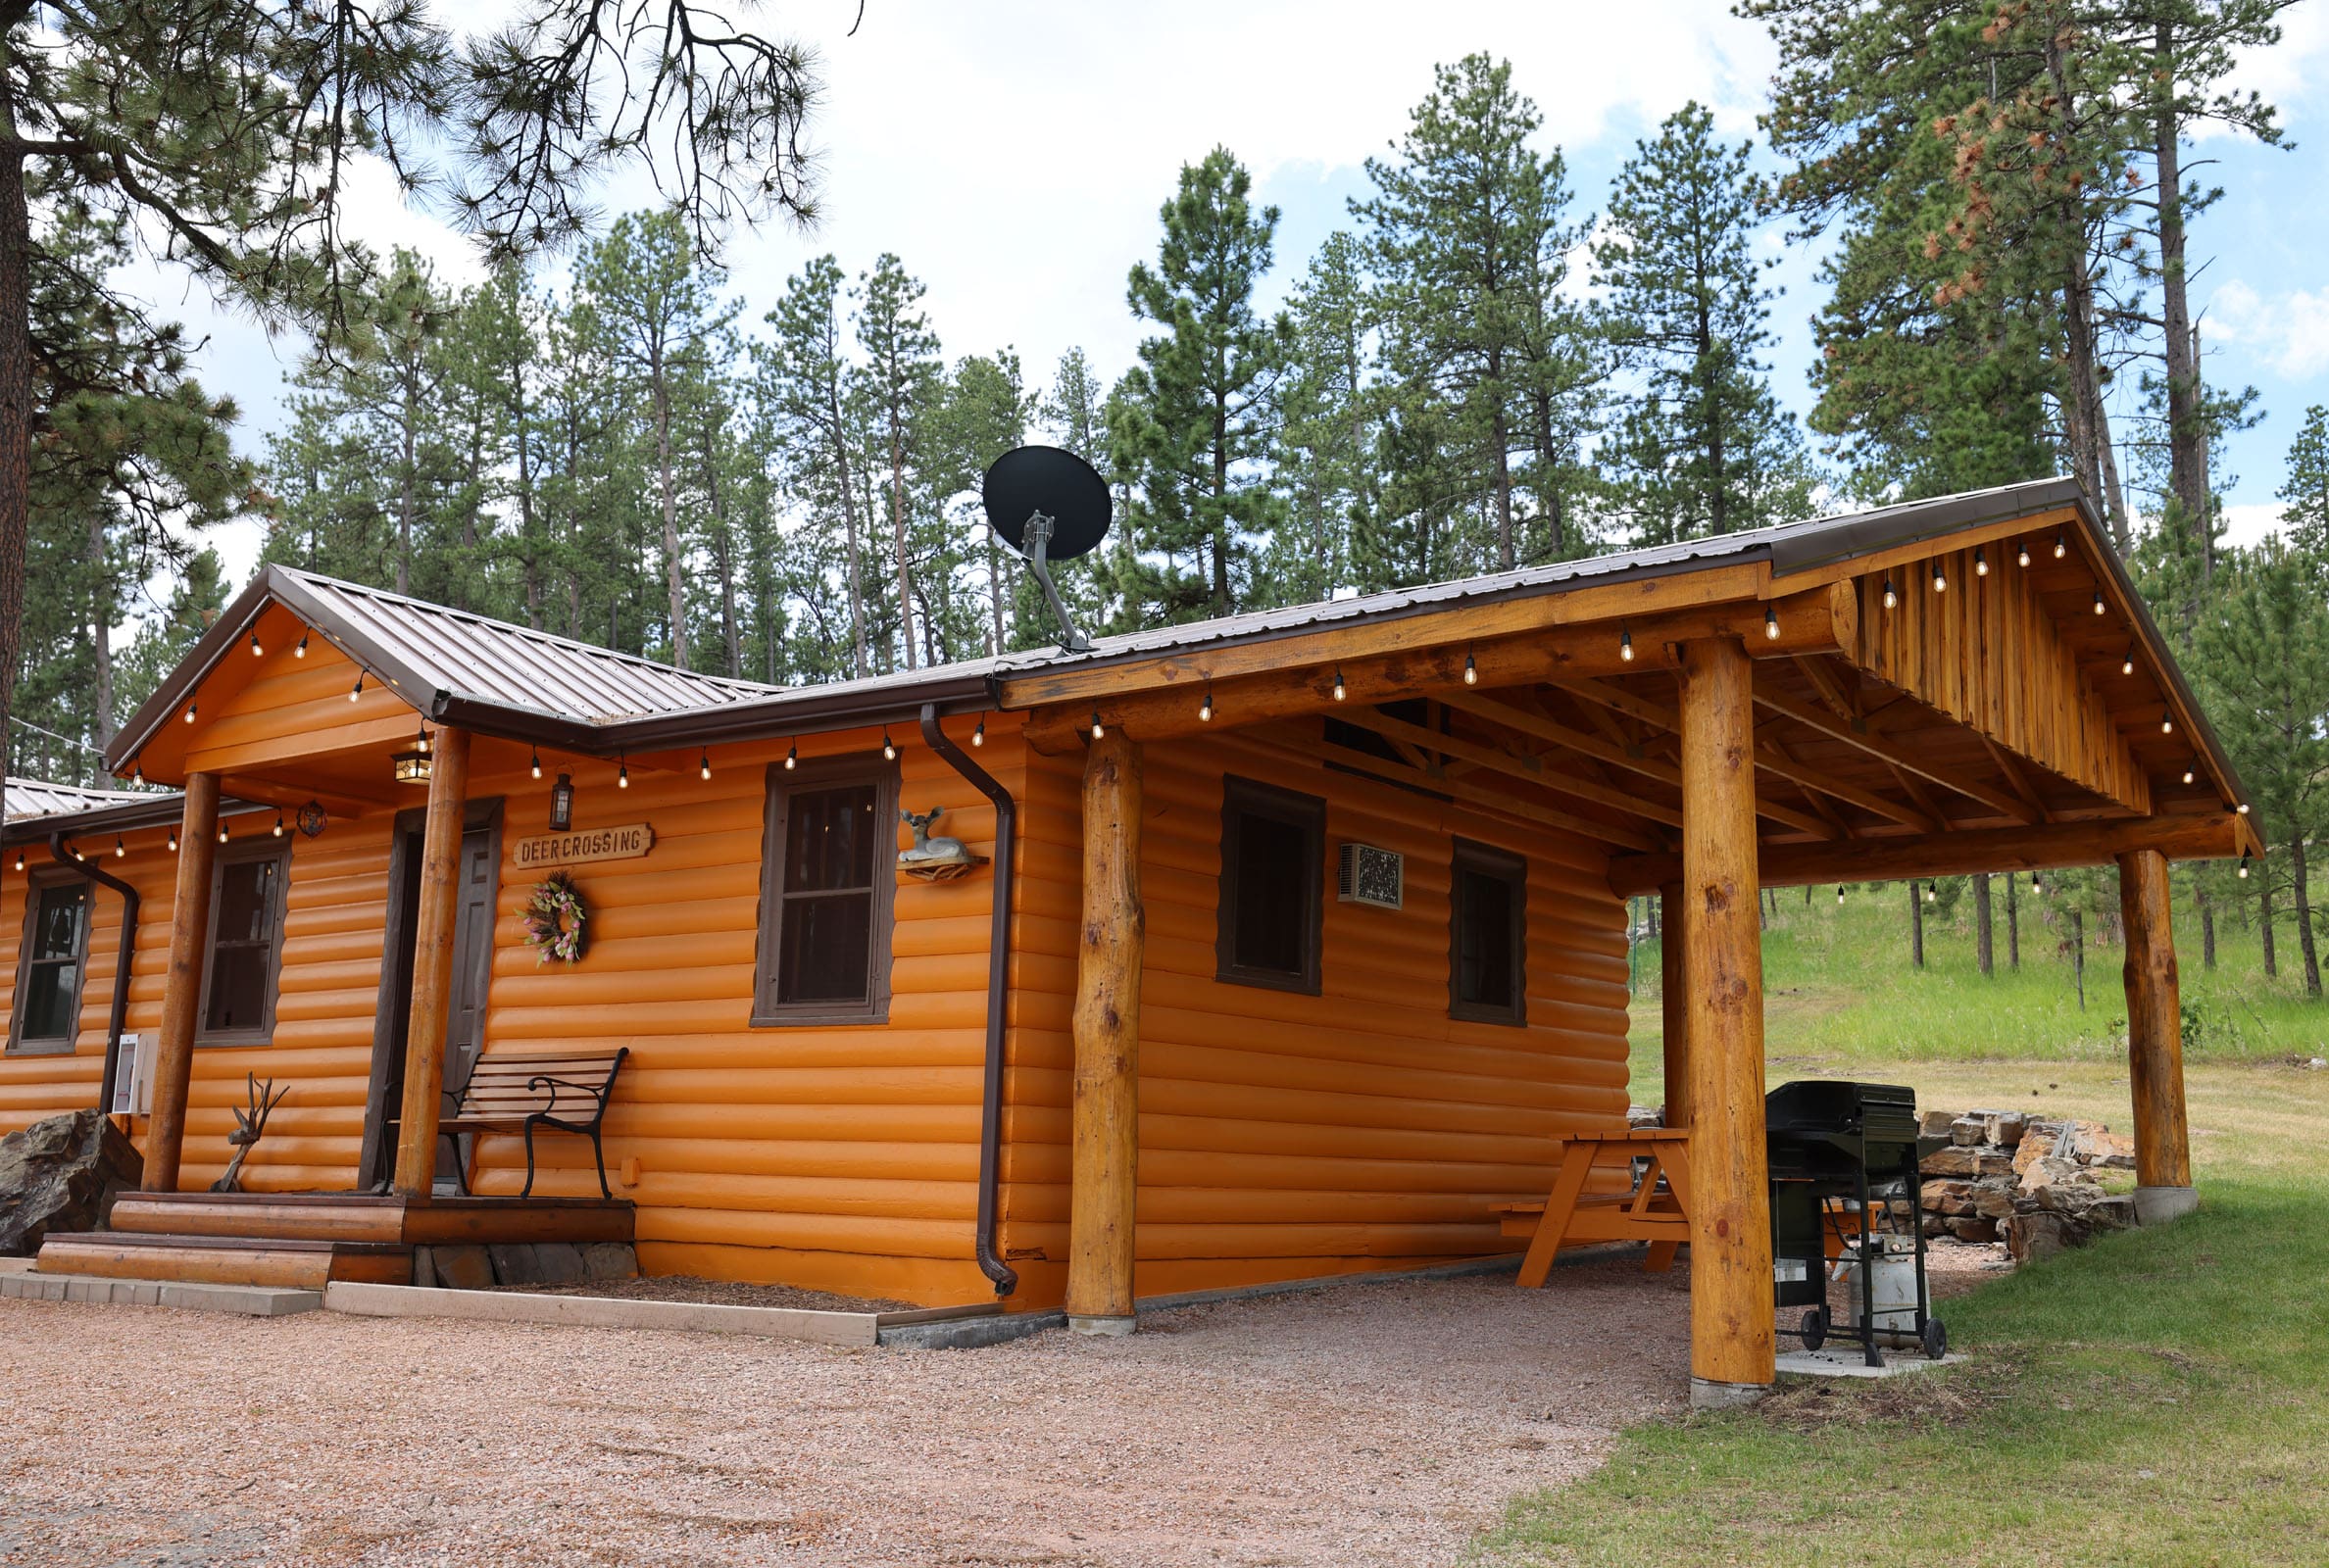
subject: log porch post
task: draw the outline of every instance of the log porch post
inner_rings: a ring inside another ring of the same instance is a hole
[[[1690,1120],[1690,1059],[1687,1031],[1689,1013],[1686,969],[1685,903],[1679,883],[1660,888],[1661,982],[1661,1030],[1663,1060],[1663,1124],[1669,1127],[1688,1127]]]
[[[1138,1138],[1138,1040],[1145,927],[1139,881],[1142,771],[1140,749],[1116,728],[1090,743],[1082,791],[1083,853],[1077,993],[1074,1010],[1070,1237],[1065,1307],[1071,1329],[1083,1334],[1123,1335],[1133,1332]]]
[[[451,984],[471,737],[467,730],[440,727],[433,736],[429,791],[423,827],[412,991],[394,1187],[403,1196],[425,1196],[433,1188]]]
[[[1682,650],[1680,691],[1686,1030],[1691,1126],[1692,1404],[1714,1408],[1753,1400],[1775,1380],[1774,1303],[1765,1143],[1763,1034],[1751,662],[1738,641],[1688,643]]]
[[[2157,850],[2138,850],[2119,855],[2121,909],[2126,949],[2123,976],[2130,1031],[2129,1059],[2138,1180],[2136,1202],[2140,1220],[2148,1225],[2173,1218],[2198,1206],[2191,1169],[2181,1053],[2178,964],[2172,942],[2167,860]]]
[[[208,932],[220,792],[217,774],[196,771],[185,779],[172,930],[161,1015],[150,1119],[144,1152],[142,1187],[146,1192],[171,1192],[177,1188],[189,1093],[193,1042],[198,1028]]]

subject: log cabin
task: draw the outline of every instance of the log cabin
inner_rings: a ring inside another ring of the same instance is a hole
[[[1662,901],[1667,1121],[1690,1138],[1694,1389],[1713,1403],[1772,1381],[1758,887],[2117,862],[2124,892],[2133,1107],[2145,1206],[2167,1215],[2191,1204],[2166,861],[2262,854],[2239,781],[2075,482],[2056,479],[1405,590],[818,686],[783,688],[670,666],[284,566],[267,567],[121,731],[107,758],[131,794],[6,825],[22,917],[0,921],[11,1034],[0,1066],[0,1132],[92,1103],[122,1114],[155,1193],[200,1188],[220,1175],[247,1072],[290,1089],[241,1178],[252,1194],[394,1194],[425,1209],[451,1175],[481,1202],[519,1201],[527,1154],[506,1131],[438,1136],[479,1060],[626,1051],[604,1122],[606,1182],[644,1268],[938,1304],[1060,1308],[1085,1332],[1129,1332],[1142,1298],[1509,1253],[1498,1205],[1544,1195],[1566,1138],[1623,1124],[1628,1104],[1627,899]],[[531,1199],[604,1204],[589,1145],[544,1137]],[[570,878],[584,936],[572,955],[528,943],[528,908],[553,871]],[[394,1247],[345,1265],[395,1280]]]

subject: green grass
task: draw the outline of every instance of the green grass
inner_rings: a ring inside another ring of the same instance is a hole
[[[1970,1353],[1967,1365],[1871,1385],[1790,1387],[1755,1409],[1649,1424],[1624,1435],[1605,1468],[1578,1485],[1516,1499],[1503,1527],[1473,1544],[1474,1565],[1803,1564],[2099,1565],[2321,1564],[2329,1559],[2329,1073],[2271,1062],[2194,1064],[2187,1074],[2201,1212],[2171,1226],[2117,1236],[2003,1278],[1943,1304],[1954,1346]],[[2124,1067],[2105,1060],[1901,1062],[1841,1054],[1774,1066],[1772,1081],[1802,1073],[1906,1078],[1929,1104],[2022,1103],[2126,1125]]]
[[[2123,1060],[2126,1011],[2120,980],[2123,948],[2088,933],[2083,1008],[2060,932],[2023,900],[2021,965],[2008,967],[2002,898],[1997,903],[1995,974],[1983,977],[1976,962],[1971,900],[1926,921],[1926,967],[1909,966],[1906,890],[1897,883],[1878,890],[1855,889],[1839,906],[1831,889],[1817,889],[1808,906],[1799,890],[1780,891],[1777,916],[1764,935],[1766,1054],[1774,1061],[1826,1054],[1885,1060]],[[2329,1054],[2329,1004],[2304,996],[2293,933],[2283,932],[2280,977],[2263,977],[2256,932],[2220,921],[2217,967],[2204,967],[2196,924],[2179,906],[2178,947],[2189,1060],[2257,1061]],[[1658,945],[1645,942],[1635,954],[1634,1048],[1636,1100],[1656,1103],[1660,1087]]]

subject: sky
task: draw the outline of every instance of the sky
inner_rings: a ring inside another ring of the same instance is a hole
[[[1431,83],[1432,64],[1485,49],[1512,62],[1514,84],[1543,112],[1542,143],[1563,150],[1579,216],[1597,211],[1635,142],[1688,99],[1708,104],[1725,137],[1751,138],[1775,57],[1763,32],[1709,0],[1382,3],[1378,0],[1116,5],[867,0],[860,23],[858,0],[775,0],[752,24],[812,46],[826,89],[812,131],[821,154],[820,220],[812,231],[777,222],[731,234],[723,260],[753,324],[807,260],[830,251],[853,277],[889,250],[927,285],[926,309],[950,356],[1016,347],[1032,380],[1044,380],[1064,350],[1080,345],[1111,377],[1129,364],[1143,329],[1124,302],[1125,271],[1156,249],[1158,216],[1182,165],[1225,145],[1253,171],[1257,200],[1282,209],[1269,295],[1279,298],[1368,184],[1364,160],[1387,152]],[[2236,538],[2253,538],[2276,517],[2284,453],[2306,406],[2329,403],[2329,4],[2311,0],[2289,13],[2285,43],[2244,66],[2244,81],[2279,104],[2290,148],[2209,137],[2194,151],[2195,175],[2230,193],[2196,224],[2192,243],[2211,384],[2257,387],[2264,420],[2227,445],[2229,518]],[[131,280],[206,339],[195,361],[206,387],[234,395],[244,413],[238,443],[256,454],[283,418],[283,378],[302,345],[213,308],[201,283],[144,266]],[[1803,413],[1819,250],[1763,236],[1778,288],[1769,360],[1780,399]],[[353,195],[362,238],[421,249],[453,282],[479,273],[468,243],[370,170]],[[256,562],[258,528],[246,523],[215,539],[238,581]],[[652,186],[629,176],[600,193],[610,211],[652,204]]]

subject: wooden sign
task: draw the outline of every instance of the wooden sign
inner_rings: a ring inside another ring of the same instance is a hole
[[[549,869],[579,863],[644,857],[653,847],[655,837],[651,824],[640,823],[549,834],[519,839],[515,849],[515,864],[520,869]]]

